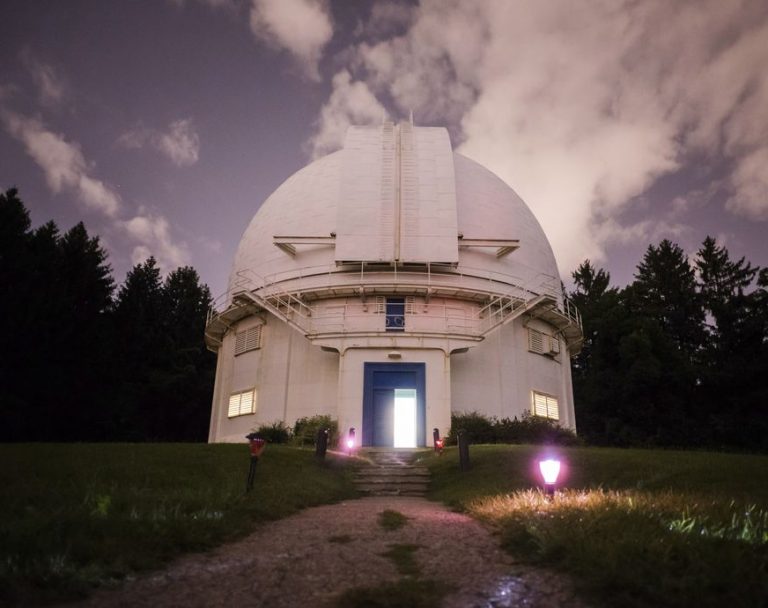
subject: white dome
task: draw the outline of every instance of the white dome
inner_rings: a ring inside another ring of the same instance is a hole
[[[292,175],[263,203],[245,231],[236,254],[230,278],[230,291],[247,285],[251,288],[285,278],[317,272],[333,272],[338,264],[330,237],[339,233],[339,210],[344,180],[350,178],[344,154],[358,154],[346,148],[313,162]],[[559,275],[551,247],[541,227],[531,211],[519,196],[497,176],[476,162],[449,150],[455,187],[456,227],[464,239],[519,239],[519,248],[499,258],[495,247],[462,247],[459,239],[457,272],[480,277],[491,276],[536,292],[546,283],[551,293],[559,289]],[[328,244],[303,244],[295,246],[295,256],[274,245],[275,236],[308,237],[324,237],[329,239]],[[448,136],[444,129],[417,128],[412,131],[438,131]]]

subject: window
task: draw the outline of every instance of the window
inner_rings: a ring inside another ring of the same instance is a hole
[[[232,394],[229,400],[228,417],[230,418],[238,416],[252,414],[255,412],[256,398],[256,392],[254,388],[248,391]]]
[[[385,325],[386,331],[405,331],[405,319],[406,315],[414,314],[415,304],[415,296],[397,297],[392,297],[376,296],[376,314],[386,314]]]
[[[558,401],[556,397],[535,391],[532,391],[532,398],[533,402],[532,407],[532,414],[538,416],[549,418],[555,420],[559,420],[559,414]]]
[[[235,338],[235,356],[261,347],[261,343],[262,325],[258,325],[236,333]]]
[[[387,298],[386,303],[386,331],[404,331],[405,327],[405,298]]]

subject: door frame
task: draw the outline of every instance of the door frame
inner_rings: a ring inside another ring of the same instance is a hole
[[[412,388],[417,390],[417,425],[416,434],[418,447],[426,447],[426,368],[425,363],[388,363],[364,362],[364,382],[362,412],[362,446],[372,446],[373,440],[373,418],[374,414],[373,399],[374,388]],[[386,382],[386,376],[381,376],[377,379],[377,374],[389,374],[387,373],[408,374],[412,376],[405,385],[389,386],[393,382]]]

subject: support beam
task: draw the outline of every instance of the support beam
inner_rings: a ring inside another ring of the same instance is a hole
[[[519,239],[469,239],[459,235],[459,248],[473,247],[484,248],[496,248],[496,257],[500,258],[514,251],[520,247],[520,243]]]
[[[332,234],[329,236],[273,236],[273,244],[285,252],[292,257],[296,255],[296,245],[335,245],[336,236]]]

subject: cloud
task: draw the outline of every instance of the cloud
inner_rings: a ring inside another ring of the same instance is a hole
[[[51,65],[41,61],[27,48],[22,51],[21,56],[22,62],[30,74],[37,89],[39,97],[40,103],[45,106],[55,106],[61,103],[66,97],[68,91],[68,87],[64,79],[58,71]]]
[[[132,263],[137,264],[142,262],[152,255],[155,257],[161,270],[166,271],[188,264],[190,257],[188,249],[184,243],[176,244],[171,237],[169,222],[164,216],[151,214],[144,209],[140,209],[139,214],[129,220],[121,222],[121,226],[127,235],[140,244],[134,247],[132,254]]]
[[[180,119],[170,123],[168,130],[164,132],[152,129],[139,125],[121,135],[117,141],[118,145],[131,149],[138,149],[148,145],[163,154],[176,165],[180,167],[191,166],[199,160],[200,139],[191,119]]]
[[[250,27],[255,36],[273,47],[286,50],[298,60],[308,78],[316,81],[320,80],[318,65],[324,48],[333,36],[333,26],[327,3],[321,0],[252,0],[250,15]]]
[[[155,256],[161,269],[168,270],[188,263],[190,257],[185,243],[176,244],[171,236],[169,223],[163,216],[149,213],[142,208],[134,218],[125,221],[119,217],[123,204],[119,195],[109,186],[94,176],[93,168],[86,160],[77,142],[67,142],[63,135],[55,133],[44,127],[39,119],[22,116],[0,107],[0,117],[9,133],[24,145],[28,154],[43,170],[48,187],[53,193],[72,192],[83,206],[104,216],[109,220],[109,225],[117,229],[135,243],[132,255],[132,263],[138,263],[151,255]]]
[[[389,2],[380,2],[373,5],[370,16],[366,23],[360,24],[356,32],[357,37],[363,36],[367,38],[380,38],[395,34],[407,27],[411,22],[415,13],[416,8],[408,4],[388,1]]]
[[[553,245],[561,268],[573,268],[586,257],[601,262],[608,243],[682,230],[677,219],[623,226],[621,218],[660,177],[684,167],[695,158],[717,165],[724,159],[735,167],[724,188],[729,190],[727,210],[756,219],[768,219],[768,44],[768,13],[762,0],[729,3],[716,0],[669,2],[658,0],[611,2],[596,0],[537,2],[423,0],[403,33],[372,43],[360,43],[347,53],[349,76],[337,82],[322,112],[311,145],[326,140],[335,115],[346,115],[336,97],[354,82],[375,98],[390,100],[403,116],[413,109],[417,121],[452,125],[458,150],[489,167],[520,193],[540,220]]]
[[[237,0],[195,0],[199,3],[207,6],[213,9],[225,9],[233,11],[237,9],[238,4]],[[182,6],[191,0],[169,0],[170,3],[178,6]]]
[[[108,217],[115,217],[120,209],[121,202],[119,195],[108,186],[91,175],[92,171],[85,159],[79,145],[74,142],[67,142],[63,136],[46,129],[39,119],[25,117],[7,110],[1,110],[2,119],[9,133],[24,144],[27,152],[38,165],[43,169],[48,186],[55,194],[66,190],[75,193],[79,201],[88,209],[100,212]]]
[[[379,124],[386,115],[386,111],[364,82],[358,81],[353,82],[350,73],[346,70],[342,70],[334,76],[332,83],[333,90],[329,99],[321,110],[315,133],[307,144],[314,159],[342,147],[347,127],[351,125]]]
[[[756,220],[768,220],[768,146],[760,147],[741,157],[732,175],[731,182],[736,192],[726,201],[726,208],[735,213]]]

